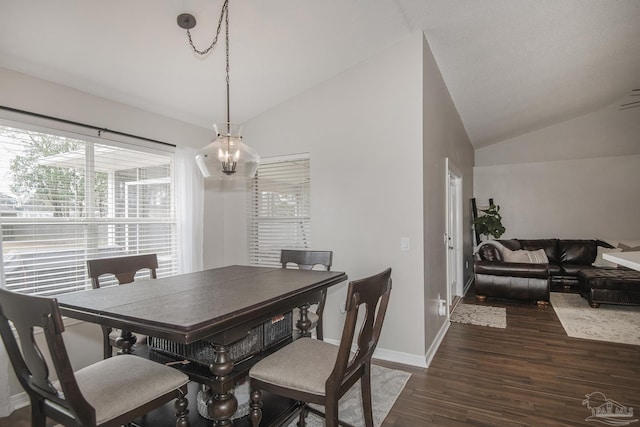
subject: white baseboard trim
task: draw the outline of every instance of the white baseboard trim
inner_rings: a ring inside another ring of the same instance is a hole
[[[21,408],[26,407],[30,405],[30,401],[27,393],[26,392],[22,392],[18,394],[11,396],[10,401],[11,408],[11,412]]]
[[[474,280],[474,275],[471,275],[468,280],[465,284],[463,288],[463,295],[466,295],[472,284]]]
[[[426,363],[426,359],[424,355],[414,354],[385,349],[377,347],[374,353],[373,358],[397,363],[424,368],[428,367]],[[340,344],[340,340],[329,339],[325,338],[324,341],[336,345]]]
[[[433,342],[427,352],[425,357],[426,363],[426,367],[428,368],[445,336],[448,330],[451,323],[448,318],[446,320],[440,329]]]

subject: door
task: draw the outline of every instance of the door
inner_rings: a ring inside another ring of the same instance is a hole
[[[462,174],[458,168],[447,158],[447,174],[446,178],[447,192],[446,236],[447,272],[447,303],[451,312],[464,293],[462,284],[463,276],[462,217]]]

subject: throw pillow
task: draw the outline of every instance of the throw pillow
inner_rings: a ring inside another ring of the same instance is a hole
[[[629,252],[636,251],[640,251],[640,246],[631,247],[622,243],[621,242],[618,246],[622,251],[623,252]]]
[[[548,259],[544,250],[545,249],[534,250],[536,251],[518,250],[514,251],[504,248],[502,253],[504,258],[505,262],[520,263],[548,263]]]
[[[602,268],[606,267],[611,268],[617,268],[618,266],[617,264],[603,259],[603,253],[612,253],[621,252],[624,250],[621,248],[606,248],[601,246],[597,246],[597,255],[594,262],[593,261],[592,266]]]

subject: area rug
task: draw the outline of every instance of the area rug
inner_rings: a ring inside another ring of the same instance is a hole
[[[572,337],[628,344],[640,345],[640,306],[626,306],[603,304],[597,309],[591,308],[586,300],[578,294],[552,292],[550,300],[552,306],[568,336]]]
[[[501,307],[496,307],[484,305],[477,305],[460,303],[454,310],[450,317],[451,322],[470,324],[498,328],[506,328],[506,309]]]
[[[372,399],[374,426],[379,427],[384,420],[409,379],[411,374],[403,371],[391,369],[375,365],[372,365],[371,377],[372,387]],[[338,413],[340,420],[348,423],[356,427],[364,426],[363,410],[362,409],[361,388],[358,381],[340,400]],[[324,427],[324,420],[320,417],[310,413],[307,418],[307,427]],[[297,418],[288,425],[288,427],[297,427]],[[312,405],[319,410],[324,412],[323,406]]]

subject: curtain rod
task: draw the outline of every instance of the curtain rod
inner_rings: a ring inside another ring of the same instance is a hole
[[[23,110],[0,105],[0,109],[27,115],[39,118],[48,119],[67,124],[75,125],[98,131],[98,136],[106,132],[114,134],[160,144],[176,148],[176,145],[162,141],[139,136],[96,126],[83,123],[55,117]]]

